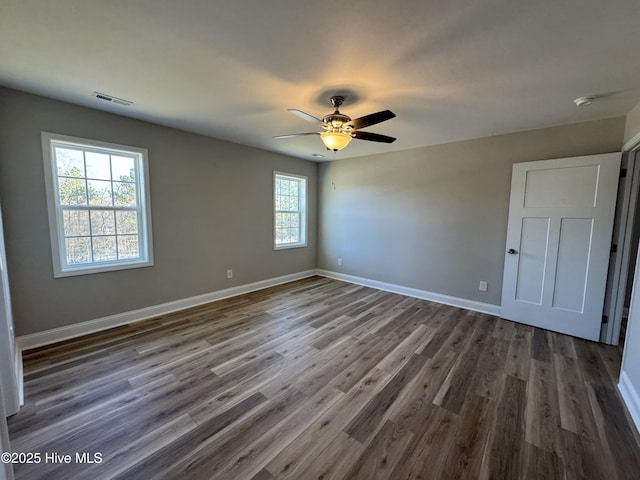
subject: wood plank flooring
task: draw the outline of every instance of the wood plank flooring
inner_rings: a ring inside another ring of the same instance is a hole
[[[15,465],[17,479],[232,479],[236,480],[313,479],[590,479],[625,480],[640,477],[640,450],[615,387],[620,364],[619,349],[505,321],[495,317],[319,277],[314,277],[118,328],[25,353],[25,407],[8,421],[14,452],[40,452],[44,459],[38,464]],[[44,461],[45,453],[72,454],[70,465]],[[75,453],[101,454],[101,463],[76,463]]]

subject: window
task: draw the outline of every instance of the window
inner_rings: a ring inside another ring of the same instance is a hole
[[[274,172],[274,244],[276,249],[306,246],[306,188],[307,178],[297,175]]]
[[[46,188],[53,259],[54,277],[60,277],[147,266],[153,265],[147,152],[142,149],[42,132],[42,138]]]

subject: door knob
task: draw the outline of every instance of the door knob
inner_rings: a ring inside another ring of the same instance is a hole
[[[517,254],[517,251],[514,249],[512,248],[508,250],[507,253],[510,254]]]

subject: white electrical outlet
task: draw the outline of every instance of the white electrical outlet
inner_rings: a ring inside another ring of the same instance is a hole
[[[343,265],[343,261],[342,258],[338,258],[337,262],[338,266],[342,266]]]
[[[227,270],[227,279],[232,279],[233,277],[233,270]]]
[[[487,291],[488,287],[488,283],[485,281],[480,281],[479,284],[479,290],[482,291]]]

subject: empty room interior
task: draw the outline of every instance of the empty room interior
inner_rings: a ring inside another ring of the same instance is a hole
[[[640,479],[640,275],[635,275],[640,237],[640,4],[637,0],[483,1],[303,2],[294,0],[217,2],[185,1],[0,0],[0,479],[232,479],[236,480],[421,479]]]

